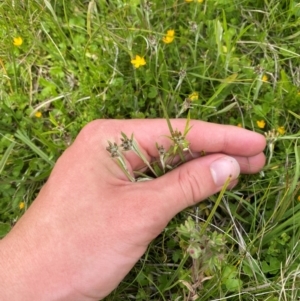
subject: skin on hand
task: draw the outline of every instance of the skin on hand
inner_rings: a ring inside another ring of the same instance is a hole
[[[164,228],[173,216],[182,210],[221,190],[223,184],[231,175],[232,181],[231,186],[235,185],[239,173],[256,173],[262,168],[265,162],[263,151],[266,142],[262,135],[233,126],[220,125],[191,120],[192,127],[187,136],[191,150],[196,157],[158,179],[143,182],[131,183],[106,151],[107,141],[120,143],[120,133],[123,132],[129,136],[133,133],[143,152],[149,159],[157,156],[156,142],[168,148],[170,141],[167,137],[169,133],[166,121],[162,119],[155,120],[98,120],[90,123],[82,130],[74,142],[58,160],[48,180],[34,202],[8,235],[0,243],[0,264],[5,274],[0,272],[1,293],[5,300],[73,300],[99,300],[110,293],[126,275],[146,250],[148,245]],[[144,166],[141,161],[134,153],[125,153],[129,170],[136,170]],[[186,119],[171,120],[173,128],[183,132]],[[202,157],[196,156],[203,150],[209,155]]]

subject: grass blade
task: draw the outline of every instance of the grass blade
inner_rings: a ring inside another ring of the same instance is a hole
[[[23,133],[19,130],[18,130],[15,135],[15,137],[19,139],[35,152],[39,157],[46,161],[49,165],[54,166],[54,162],[51,160],[49,158],[42,150],[33,143],[27,135]]]
[[[1,157],[0,166],[0,176],[2,172],[11,153],[16,143],[17,142],[12,141],[12,142],[6,150],[2,158]]]
[[[229,85],[233,83],[235,83],[234,82],[238,75],[239,74],[235,73],[231,75],[224,79],[223,83],[221,83],[218,87],[216,91],[210,98],[207,102],[206,105],[211,105],[211,104],[216,97]]]
[[[171,134],[171,136],[173,135],[174,131],[171,124],[167,111],[166,107],[161,98],[159,96],[159,100],[161,104],[163,110],[164,116],[167,122],[169,130]]]
[[[211,211],[206,221],[201,229],[201,235],[204,235],[205,231],[207,231],[207,228],[213,217],[217,209],[218,208],[224,194],[230,182],[231,178],[232,177],[228,177],[228,178],[225,183],[222,189],[219,194],[214,206]]]

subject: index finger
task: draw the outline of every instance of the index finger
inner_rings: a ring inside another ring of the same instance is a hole
[[[193,152],[199,152],[204,151],[210,153],[220,152],[230,155],[235,155],[252,156],[262,152],[266,145],[265,136],[236,126],[216,124],[191,119],[190,124],[191,127],[186,137],[190,143],[190,147]],[[157,157],[156,143],[161,144],[167,147],[171,144],[171,140],[166,136],[170,136],[170,132],[167,123],[165,119],[144,119],[142,120],[137,119],[133,120],[109,120],[99,123],[98,131],[107,137],[108,140],[119,142],[121,135],[123,131],[129,138],[133,132],[135,139],[143,149],[147,152],[149,156]],[[177,129],[183,133],[186,123],[186,119],[171,119],[173,130]]]
[[[135,119],[133,120],[96,120],[87,125],[83,132],[87,132],[87,138],[90,142],[88,151],[96,147],[98,151],[92,153],[97,154],[101,152],[109,155],[106,150],[108,140],[109,142],[120,144],[121,132],[125,133],[129,137],[134,133],[134,138],[145,153],[147,159],[158,158],[158,152],[155,144],[162,145],[167,149],[173,141],[167,136],[171,136],[166,119]],[[217,124],[196,120],[191,120],[190,123],[191,128],[186,137],[190,144],[190,148],[192,152],[198,153],[203,151],[207,153],[222,153],[235,156],[252,157],[262,152],[266,145],[264,136],[254,132],[234,126]],[[171,119],[173,130],[177,129],[183,133],[186,125],[187,119]],[[127,157],[133,169],[141,164],[134,154],[128,154]]]

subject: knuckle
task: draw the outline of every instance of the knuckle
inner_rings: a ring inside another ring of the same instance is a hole
[[[202,195],[201,180],[198,173],[194,170],[190,168],[184,168],[179,170],[178,177],[178,183],[182,192],[184,199],[187,204],[187,206],[191,206],[196,204],[197,203],[202,199]]]
[[[90,122],[82,128],[77,137],[76,140],[80,142],[81,143],[90,144],[95,143],[99,143],[99,139],[103,136],[103,134],[107,133],[108,129],[111,128],[111,124],[113,123],[113,120],[104,120],[98,119],[100,120],[95,120]]]
[[[111,121],[105,120],[94,120],[85,125],[81,130],[78,136],[89,136],[97,131],[99,131],[99,128],[101,128],[105,127],[108,122],[112,122]]]
[[[222,151],[226,151],[230,145],[229,145],[230,143],[228,135],[226,131],[225,131],[223,136],[222,139],[223,137],[222,142]]]

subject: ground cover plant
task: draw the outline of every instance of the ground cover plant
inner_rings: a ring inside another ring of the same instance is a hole
[[[300,3],[292,0],[277,1],[273,0],[184,0],[170,1],[122,0],[67,1],[33,0],[13,1],[3,0],[0,4],[0,201],[0,236],[4,236],[26,210],[47,178],[56,160],[74,139],[81,128],[90,121],[99,118],[134,118],[183,117],[243,127],[266,135],[268,143],[266,149],[267,165],[260,174],[241,177],[239,185],[229,192],[225,190],[177,216],[151,245],[145,255],[118,288],[105,300],[298,300],[300,296],[300,258],[299,254],[300,196],[299,168],[300,162],[299,130],[300,118],[300,62],[299,47]],[[132,133],[123,133],[129,138]]]

